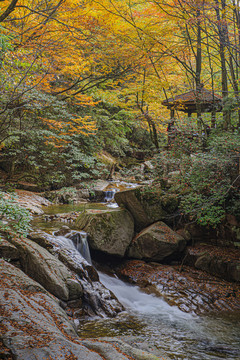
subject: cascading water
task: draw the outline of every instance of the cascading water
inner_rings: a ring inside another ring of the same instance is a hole
[[[91,263],[92,265],[90,252],[87,239],[87,233],[83,231],[78,232],[74,231],[76,232],[71,232],[71,234],[67,237],[70,239],[71,239],[75,247],[84,258],[90,265]]]
[[[147,350],[151,348],[151,352],[163,359],[187,360],[218,360],[222,359],[231,360],[240,360],[240,344],[239,340],[240,326],[240,313],[227,314],[215,313],[197,316],[180,311],[177,307],[168,305],[164,300],[142,292],[136,287],[125,283],[119,280],[100,273],[100,279],[103,284],[114,293],[119,300],[126,308],[128,312],[115,311],[120,315],[114,319],[103,319],[95,318],[90,321],[81,319],[78,330],[81,337],[100,337],[127,336],[127,341],[140,349]],[[116,309],[116,305],[113,301],[108,305],[109,311],[105,311],[104,305],[108,300],[110,292],[103,290],[99,291],[99,284],[96,280],[89,283],[85,279],[83,282],[84,291],[90,299],[89,304],[95,303],[99,304],[102,300],[102,309],[94,311],[98,315],[102,312],[104,316],[108,316],[111,309]],[[73,243],[72,239],[58,236],[56,239],[59,246],[65,249],[79,266],[82,264],[82,260],[77,251],[77,248],[81,250],[79,245],[81,236]],[[62,212],[66,212],[65,206]],[[43,222],[43,228],[47,224]],[[86,261],[87,268],[89,266]],[[164,351],[165,356],[162,355]]]
[[[116,189],[113,189],[105,191],[105,195],[104,200],[105,202],[109,202],[113,200],[114,198],[114,196],[117,191]]]
[[[76,249],[86,261],[90,264],[92,264],[90,252],[87,239],[87,233],[83,231],[71,231],[69,230],[70,232],[65,235],[66,236],[58,235],[56,234],[58,233],[53,232],[54,235],[57,239],[58,244],[71,250],[72,249]]]
[[[127,284],[117,278],[111,277],[103,273],[99,273],[100,280],[106,288],[110,289],[127,309],[128,314],[124,314],[117,319],[105,321],[101,320],[94,320],[94,327],[92,322],[81,323],[79,327],[79,332],[81,336],[90,337],[113,336],[122,337],[127,336],[128,341],[140,349],[147,350],[151,349],[151,351],[162,359],[187,360],[218,360],[222,359],[231,360],[239,360],[239,332],[240,328],[238,322],[239,317],[234,320],[227,317],[208,316],[202,317],[183,312],[175,306],[171,306],[162,299],[142,292],[137,286]]]
[[[111,290],[115,294],[118,299],[125,307],[131,311],[138,313],[145,314],[157,314],[167,321],[170,321],[178,319],[184,319],[184,321],[188,319],[192,319],[194,317],[190,314],[187,314],[178,309],[176,306],[171,306],[162,299],[153,295],[146,294],[142,291],[136,286],[128,284],[115,277],[110,277],[110,276],[100,272],[98,272],[101,283],[107,288]]]

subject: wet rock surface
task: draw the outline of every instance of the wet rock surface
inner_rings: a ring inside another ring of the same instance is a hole
[[[36,231],[29,235],[32,240],[37,243],[46,248],[58,257],[59,261],[72,271],[78,277],[78,281],[81,285],[82,289],[82,295],[83,309],[75,309],[72,314],[74,318],[85,315],[111,316],[115,316],[124,309],[123,307],[119,302],[114,295],[99,282],[98,274],[94,267],[85,260],[73,245],[71,240],[67,238],[59,236],[56,237],[48,234],[42,231]]]
[[[60,360],[141,360],[154,360],[160,359],[147,352],[140,351],[124,342],[107,338],[102,340],[94,339],[83,340],[78,337],[74,326],[63,309],[59,305],[59,301],[40,285],[18,269],[0,258],[0,348],[0,358],[6,359],[29,360],[41,360],[45,359]]]
[[[235,248],[226,248],[213,246],[205,244],[197,244],[196,246],[188,247],[185,263],[194,266],[198,269],[202,270],[226,280],[240,282],[240,250]]]
[[[134,238],[131,243],[128,252],[128,257],[132,258],[141,259],[146,259],[154,261],[161,261],[171,255],[175,254],[175,256],[182,252],[185,247],[186,243],[185,239],[180,235],[175,232],[162,222],[157,222],[150,226],[145,229]]]
[[[77,340],[77,335],[73,323],[70,322],[66,314],[59,305],[57,299],[50,294],[39,284],[27,276],[20,270],[0,259],[0,277],[1,287],[0,291],[1,313],[1,340],[6,350],[7,347],[10,358],[22,360],[42,359],[46,358],[59,359],[86,359],[97,360],[102,358],[98,355],[93,353],[83,346]]]
[[[51,205],[51,202],[42,196],[36,193],[29,191],[20,190],[16,190],[15,192],[17,196],[18,196],[17,201],[21,206],[29,210],[32,214],[39,215],[43,214],[44,212],[43,207]]]
[[[134,225],[132,217],[130,213],[125,209],[119,209],[115,210],[87,210],[80,215],[76,222],[78,228],[87,232],[89,236],[88,239],[90,247],[96,250],[98,250],[111,255],[115,255],[123,257],[133,237],[134,233]]]
[[[188,266],[181,266],[177,265],[173,266],[154,263],[147,264],[143,261],[137,260],[129,260],[117,269],[118,275],[139,286],[149,293],[153,293],[164,298],[170,305],[175,305],[185,312],[192,312],[198,314],[214,311],[227,311],[240,310],[240,287],[238,284],[225,281],[215,277],[203,271],[192,268]]]
[[[29,239],[23,238],[15,238],[11,237],[10,242],[19,250],[20,256],[20,261],[23,271],[37,281],[49,291],[60,299],[66,301],[82,296],[82,289],[80,284],[68,268],[48,251]]]

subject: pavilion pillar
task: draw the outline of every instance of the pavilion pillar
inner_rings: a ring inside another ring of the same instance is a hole
[[[173,144],[175,137],[175,127],[174,125],[175,121],[175,117],[174,119],[175,113],[174,108],[170,108],[170,123],[169,121],[167,132],[168,130],[168,148],[171,148],[172,143]]]
[[[214,111],[212,111],[211,116],[211,128],[215,128],[216,124],[216,112]]]

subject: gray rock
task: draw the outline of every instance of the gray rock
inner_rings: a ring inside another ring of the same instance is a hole
[[[16,190],[16,195],[18,196],[17,203],[23,207],[27,209],[32,213],[38,215],[40,215],[44,213],[42,206],[48,206],[52,203],[43,197],[35,193],[28,191]]]
[[[140,187],[137,188],[123,191],[122,191],[115,194],[115,199],[118,205],[123,206],[131,213],[134,219],[135,226],[135,230],[138,232],[145,228],[149,225],[157,221],[164,219],[167,213],[162,209],[160,198],[154,197],[149,197],[142,195]]]
[[[186,264],[196,268],[207,272],[212,275],[219,277],[228,281],[240,282],[240,250],[232,247],[225,247],[215,246],[203,243],[188,247],[186,253],[185,262]]]
[[[59,260],[63,262],[71,271],[78,275],[78,279],[81,283],[83,290],[83,306],[86,305],[86,308],[91,309],[91,314],[103,317],[108,316],[114,317],[120,312],[124,310],[123,306],[119,302],[111,291],[107,289],[100,283],[98,274],[94,267],[86,261],[76,249],[70,239],[60,236],[56,237],[43,232],[44,231],[37,231],[29,235],[33,241],[40,243],[47,248],[48,248],[58,256]]]
[[[161,261],[171,255],[176,254],[182,252],[186,244],[186,240],[181,236],[176,233],[165,224],[162,222],[158,222],[148,227],[137,235],[133,240],[129,248],[128,252],[128,256],[139,259],[145,259],[155,261]]]
[[[60,190],[54,191],[50,191],[45,193],[45,196],[55,203],[66,204],[70,204],[83,202],[87,202],[89,199],[89,190],[87,189],[78,189],[74,187],[70,187],[68,188],[64,188]]]
[[[0,236],[0,257],[4,258],[6,260],[18,260],[20,257],[19,251],[18,250],[14,245],[10,243],[5,239]]]
[[[74,287],[72,282],[68,282],[73,276],[72,272],[60,261],[46,250],[34,242],[28,239],[23,239],[13,238],[9,241],[15,246],[16,246],[20,254],[20,261],[24,272],[30,276],[38,282],[54,295],[60,299],[65,301],[77,298],[76,297],[76,293],[81,293],[81,285],[76,281]]]
[[[89,282],[95,281],[99,281],[99,277],[97,272],[93,266],[87,262],[77,250],[73,244],[72,240],[68,238],[61,236],[56,236],[50,235],[44,232],[39,230],[29,234],[29,238],[38,244],[47,249],[57,256],[60,261],[64,264],[72,271],[78,275],[81,279],[85,279]]]
[[[81,229],[88,233],[89,237],[88,239],[90,247],[108,254],[115,255],[122,257],[125,255],[126,250],[130,243],[132,239],[134,232],[134,225],[133,220],[131,214],[127,210],[123,209],[118,209],[114,210],[88,210],[82,213],[77,220],[76,223],[79,229]]]
[[[211,274],[227,280],[229,281],[233,281],[240,282],[240,261],[233,261],[231,262],[226,259],[219,257],[212,256],[209,254],[204,254],[206,255],[199,256],[194,264],[197,269],[203,270]]]
[[[64,225],[65,226],[62,226],[59,230],[54,233],[56,237],[57,236],[63,236],[71,232],[71,230],[68,226]]]
[[[108,360],[128,360],[133,357],[136,360],[158,360],[159,358],[147,352],[135,348],[121,340],[113,338],[95,339],[81,340],[77,335],[76,330],[72,322],[68,318],[65,312],[60,306],[59,301],[35,281],[30,278],[20,270],[0,258],[0,301],[1,311],[0,315],[1,331],[0,338],[5,348],[4,352],[7,358],[13,358],[17,360],[41,360],[45,359],[60,360],[72,359],[79,360],[101,360],[104,358]],[[72,308],[78,305],[71,301]]]
[[[85,359],[92,360],[102,360],[102,357],[95,352],[87,349],[80,341],[77,336],[73,323],[69,321],[67,316],[54,297],[47,292],[43,287],[27,276],[20,270],[0,259],[0,283],[1,281],[0,294],[1,314],[0,318],[2,327],[1,338],[5,346],[10,350],[16,360],[41,360],[45,358],[56,360],[72,359],[81,360]]]

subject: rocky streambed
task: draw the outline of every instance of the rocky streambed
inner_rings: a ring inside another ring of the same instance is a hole
[[[96,271],[90,264],[86,262],[67,238],[51,236],[41,231],[31,233],[27,239],[11,237],[3,241],[4,245],[0,247],[3,255],[8,255],[8,261],[1,259],[0,264],[1,298],[1,358],[29,360],[34,359],[97,359],[114,359],[118,360],[133,359],[158,359],[148,352],[141,352],[136,348],[124,342],[117,339],[91,340],[84,340],[80,338],[74,320],[80,321],[83,316],[102,317],[106,318],[115,316],[125,310],[113,293],[101,284]],[[11,259],[11,254],[14,248],[14,255]]]
[[[161,209],[152,202],[149,207],[143,200],[140,209],[136,211],[137,200],[131,195],[131,204],[125,204],[125,209],[109,210],[104,205],[79,208],[71,208],[70,214],[64,207],[64,213],[44,215],[34,225],[42,230],[34,230],[26,239],[7,236],[0,242],[1,268],[1,357],[7,359],[105,359],[109,360],[142,359],[191,359],[214,360],[222,358],[229,359],[238,359],[240,351],[239,344],[240,295],[238,274],[239,256],[237,251],[220,254],[213,248],[190,248],[187,253],[182,253],[188,240],[180,234],[174,233],[162,220],[174,207],[169,199],[164,199]],[[65,230],[55,236],[50,233],[61,226],[61,221],[67,222],[70,227],[88,232],[90,245],[98,261],[104,258],[104,264],[110,272],[116,274],[134,285],[129,285],[116,278],[105,275],[98,274],[94,267],[83,258],[74,245],[71,229],[65,226]],[[220,280],[217,276],[224,267],[231,272],[231,279]],[[35,199],[38,205],[30,201],[35,213],[41,213],[40,203],[47,205],[43,200]],[[168,265],[159,264],[167,259]],[[155,241],[160,236],[166,240]],[[146,243],[151,244],[150,249],[146,248]],[[118,202],[125,202],[124,197]]]

